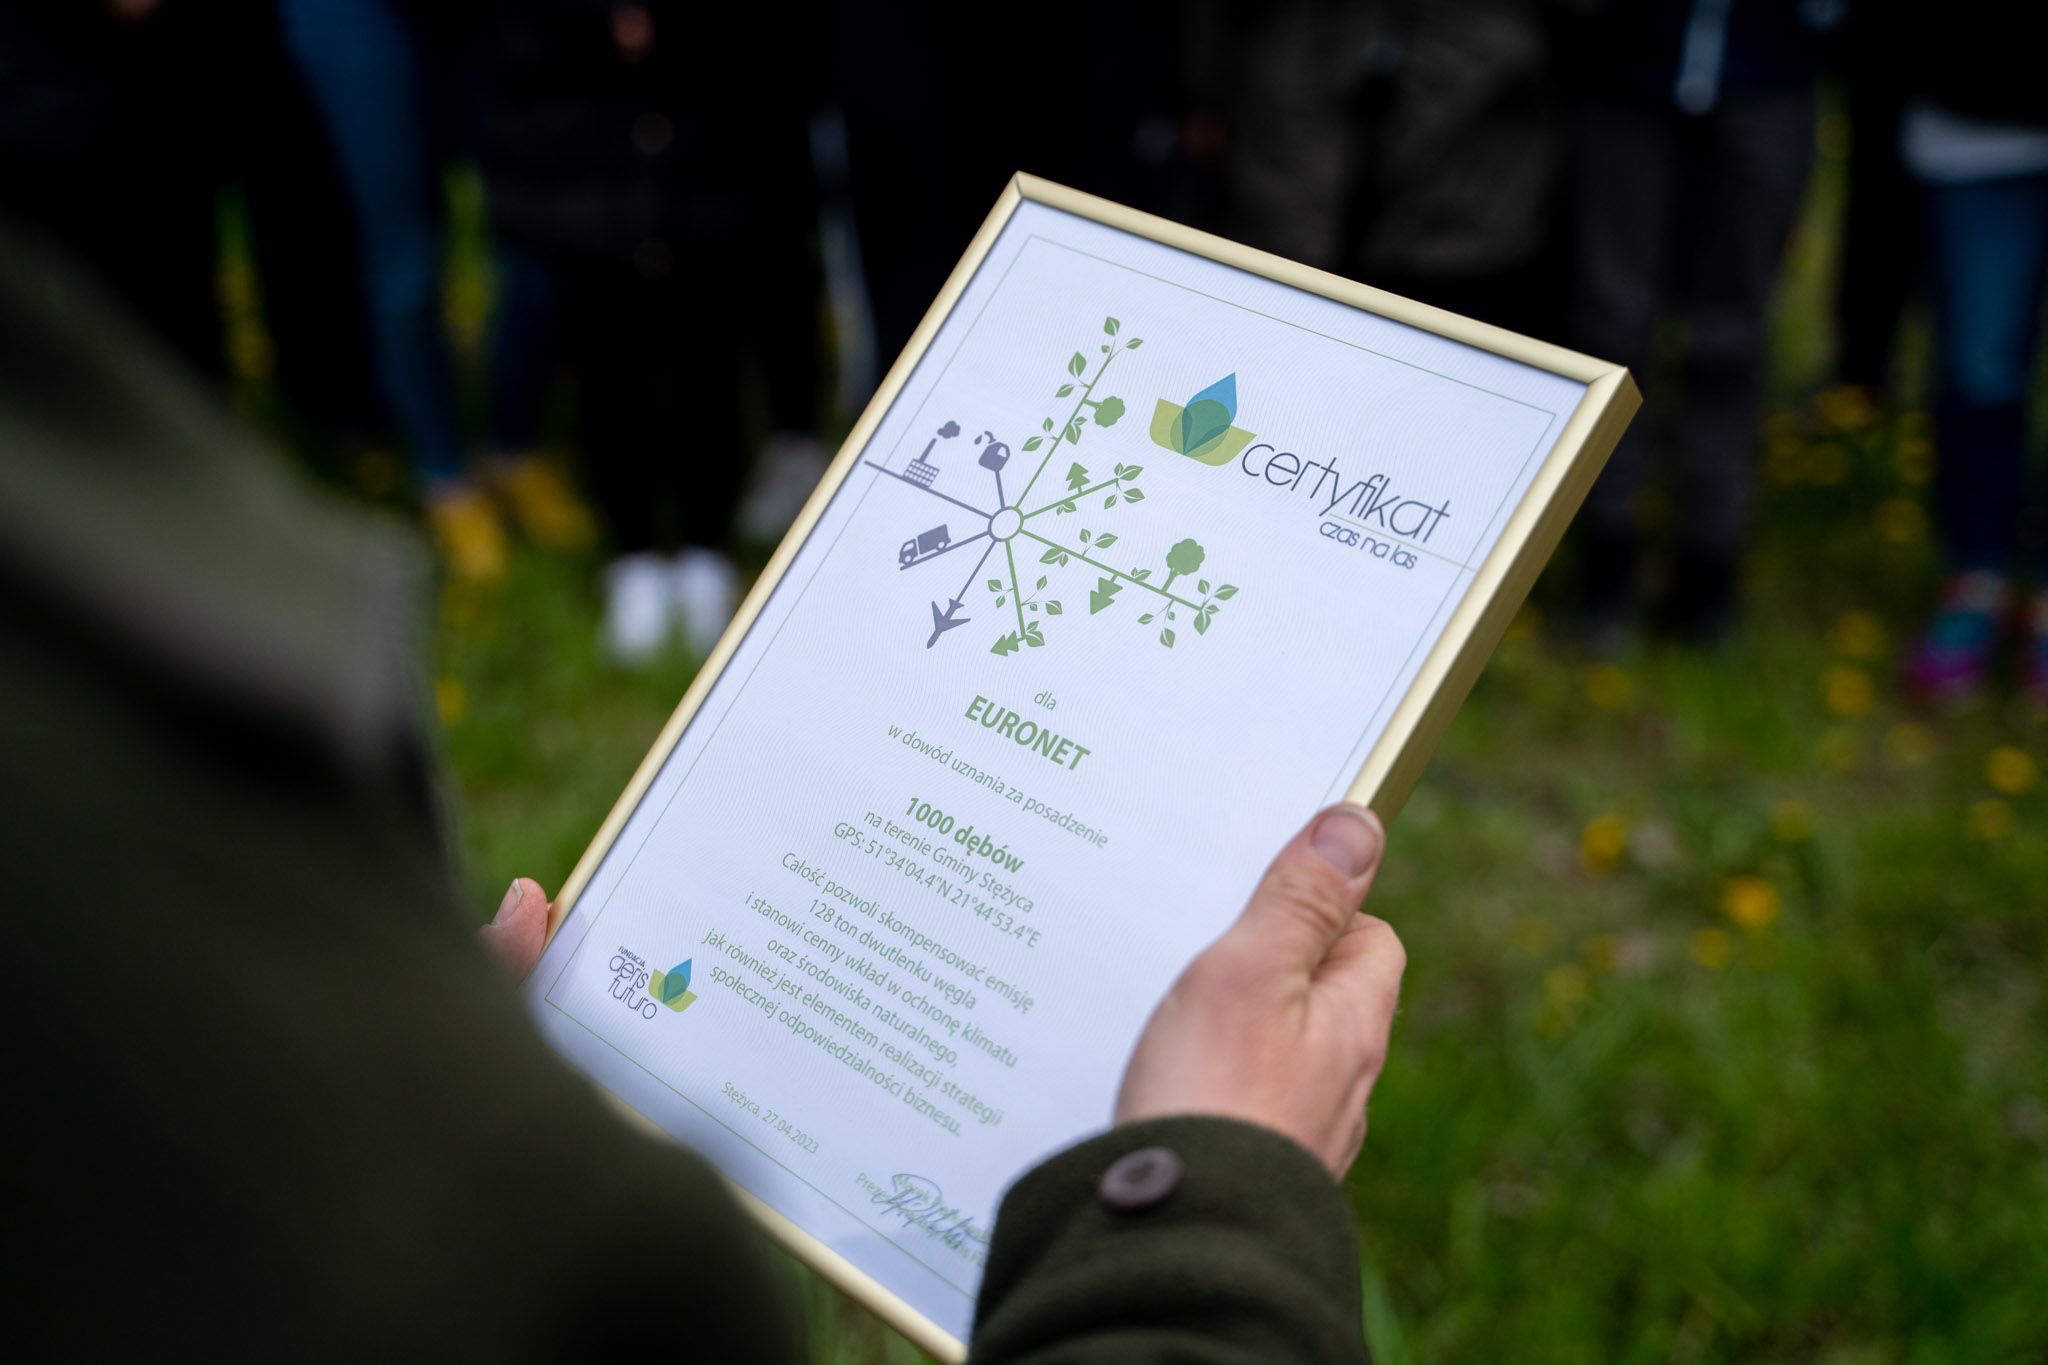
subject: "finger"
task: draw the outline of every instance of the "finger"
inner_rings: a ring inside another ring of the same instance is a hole
[[[1380,862],[1385,834],[1375,814],[1359,806],[1337,805],[1320,812],[1276,856],[1229,935],[1235,949],[1311,972],[1318,966],[1352,920]]]
[[[1395,931],[1385,921],[1371,915],[1357,915],[1314,974],[1312,990],[1316,1007],[1330,1009],[1340,1016],[1345,1034],[1367,1050],[1371,1074],[1376,1075],[1386,1054],[1406,963],[1406,951]]]
[[[537,963],[545,938],[548,916],[548,899],[542,888],[531,879],[518,878],[513,881],[491,922],[478,931],[486,946],[516,982],[523,981]]]

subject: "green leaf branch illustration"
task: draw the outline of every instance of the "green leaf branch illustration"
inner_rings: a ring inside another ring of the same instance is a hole
[[[997,593],[994,604],[999,608],[1006,604],[1012,605],[1017,617],[1018,630],[998,637],[990,652],[1006,656],[1022,646],[1041,647],[1046,643],[1039,619],[1026,619],[1027,609],[1035,618],[1042,610],[1045,615],[1062,615],[1064,608],[1058,599],[1041,600],[1036,595],[1047,587],[1049,578],[1041,574],[1028,594],[1022,587],[1013,547],[1008,541],[1004,545],[1011,579],[1007,586],[998,577],[987,580],[988,589]]]
[[[1186,609],[1198,634],[1205,634],[1224,603],[1237,594],[1237,585],[1225,583],[1213,588],[1207,578],[1197,578],[1198,601],[1172,591],[1175,580],[1198,574],[1207,554],[1192,538],[1179,541],[1165,555],[1166,576],[1163,583],[1152,583],[1153,568],[1135,567],[1123,571],[1081,549],[1067,546],[1027,528],[1019,533],[1044,545],[1039,562],[1063,567],[1077,560],[1103,572],[1090,596],[1090,614],[1097,614],[1111,607],[1127,584],[1164,600],[1137,618],[1142,625],[1163,618],[1159,639],[1162,646],[1173,647],[1176,636],[1174,625],[1182,620],[1181,610]],[[1116,533],[1093,534],[1083,527],[1078,536],[1083,546],[1101,553],[1117,543]]]
[[[1114,396],[1094,397],[1097,388],[1117,354],[1143,346],[1142,337],[1119,341],[1120,323],[1116,317],[1105,317],[1102,330],[1107,340],[1099,344],[1100,360],[1091,376],[1087,376],[1088,360],[1080,350],[1073,353],[1065,367],[1068,378],[1055,390],[1054,398],[1066,398],[1075,394],[1077,381],[1086,380],[1064,422],[1049,416],[1042,421],[1041,432],[1027,439],[1022,447],[1026,453],[1044,449],[1039,464],[1015,502],[1021,507],[1061,444],[1077,445],[1086,424],[1109,427],[1122,418],[1126,409],[1122,399]]]
[[[1102,505],[1105,510],[1117,506],[1119,502],[1136,503],[1144,500],[1145,494],[1134,482],[1143,472],[1143,466],[1116,464],[1111,478],[1096,481],[1085,467],[1077,462],[1070,465],[1066,481],[1070,491],[1068,497],[1022,514],[1025,521],[1051,511],[1063,515],[1078,511],[1079,500],[1107,489],[1111,490]]]

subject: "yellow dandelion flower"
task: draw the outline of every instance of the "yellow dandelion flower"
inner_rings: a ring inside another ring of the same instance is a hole
[[[1794,799],[1786,799],[1776,804],[1771,813],[1770,821],[1773,834],[1781,841],[1787,843],[1801,843],[1811,836],[1812,828],[1811,810],[1805,801]]]
[[[1924,538],[1926,530],[1926,514],[1918,502],[1908,498],[1894,498],[1881,503],[1876,513],[1876,526],[1882,537],[1891,543],[1905,545],[1917,543]]]
[[[1718,970],[1727,966],[1732,959],[1734,950],[1734,941],[1727,932],[1713,927],[1696,931],[1690,938],[1688,946],[1690,955],[1696,963],[1711,970]]]
[[[1869,673],[1863,669],[1844,665],[1829,667],[1823,677],[1823,698],[1828,711],[1837,717],[1852,718],[1865,714],[1874,703],[1876,694],[1874,683]]]
[[[1587,699],[1594,707],[1605,710],[1618,710],[1627,707],[1632,698],[1633,686],[1629,675],[1618,666],[1611,663],[1600,663],[1586,670],[1584,681],[1584,692]]]
[[[459,680],[449,677],[442,677],[436,680],[434,692],[437,709],[443,724],[452,726],[460,722],[466,714],[468,705],[466,689]]]
[[[1628,822],[1618,814],[1610,812],[1597,816],[1585,826],[1579,842],[1579,859],[1582,869],[1590,875],[1599,877],[1611,874],[1618,866],[1627,848],[1629,833]]]
[[[1836,652],[1850,658],[1864,661],[1873,660],[1883,653],[1886,642],[1886,630],[1880,619],[1873,613],[1863,610],[1853,610],[1843,614],[1830,629],[1829,643]]]
[[[1985,842],[1999,842],[2011,836],[2014,825],[2013,811],[2008,803],[1998,798],[1985,798],[1975,802],[1969,807],[1968,824],[1973,836]]]
[[[1868,393],[1858,385],[1837,385],[1821,392],[1816,398],[1816,406],[1822,419],[1837,429],[1845,431],[1857,431],[1865,429],[1875,422],[1878,412]]]
[[[1724,888],[1722,899],[1722,909],[1729,919],[1742,928],[1753,931],[1767,928],[1779,918],[1782,907],[1780,893],[1771,882],[1753,875],[1742,875],[1730,879]]]
[[[1591,978],[1586,970],[1574,964],[1559,964],[1548,969],[1543,975],[1543,992],[1546,1004],[1555,1010],[1571,1010],[1581,1005],[1590,997]]]
[[[2006,745],[1996,748],[1988,755],[1985,766],[1986,781],[1997,791],[2007,797],[2018,797],[2032,789],[2038,778],[2038,766],[2032,756],[2017,746]]]
[[[1933,730],[1924,723],[1906,721],[1893,726],[1886,732],[1883,743],[1887,757],[1897,767],[1910,768],[1923,766],[1932,760],[1937,750],[1937,739]]]

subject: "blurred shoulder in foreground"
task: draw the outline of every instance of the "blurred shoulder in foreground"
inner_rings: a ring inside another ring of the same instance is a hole
[[[793,1359],[798,1327],[729,1194],[701,1162],[621,1126],[541,1044],[459,914],[431,812],[417,665],[423,560],[407,536],[316,497],[78,274],[38,243],[0,223],[0,777],[12,909],[5,930],[20,1136],[28,1148],[9,1164],[9,1259],[20,1268],[16,1345],[111,1354],[127,1340],[261,1342],[267,1354],[355,1356],[376,1348],[515,1359],[641,1343],[655,1315],[718,1302],[727,1311],[692,1313],[691,1343],[719,1359]]]

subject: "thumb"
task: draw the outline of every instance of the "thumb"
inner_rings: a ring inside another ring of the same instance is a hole
[[[1377,816],[1365,807],[1342,804],[1324,809],[1285,845],[1267,870],[1237,923],[1227,934],[1237,949],[1301,971],[1314,971],[1350,925],[1380,863],[1385,833]]]
[[[549,912],[547,895],[533,879],[516,878],[508,889],[492,921],[479,930],[479,936],[515,982],[523,981],[537,963],[545,941]]]

